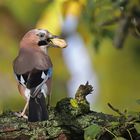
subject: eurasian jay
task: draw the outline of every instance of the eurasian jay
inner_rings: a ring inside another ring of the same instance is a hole
[[[53,66],[50,58],[48,55],[47,51],[48,47],[57,47],[64,48],[67,46],[66,42],[62,39],[58,38],[58,37],[53,35],[49,32],[47,30],[39,29],[33,29],[31,30],[25,34],[20,43],[20,47],[18,56],[14,59],[13,65],[14,73],[18,82],[18,88],[21,95],[25,98],[26,102],[26,104],[22,112],[19,116],[24,116],[27,108],[29,105],[28,121],[33,122],[47,120],[48,118],[47,106],[46,105],[45,98],[47,95],[48,99],[48,103],[47,103],[49,106],[50,100],[51,85],[52,77],[52,68]]]

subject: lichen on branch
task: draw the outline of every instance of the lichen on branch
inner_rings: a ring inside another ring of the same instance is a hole
[[[128,139],[132,140],[140,138],[140,112],[132,115],[126,113],[122,113],[111,105],[109,105],[113,111],[117,111],[119,116],[114,116],[90,110],[90,105],[85,97],[93,91],[93,87],[87,83],[84,85],[80,85],[76,93],[75,98],[65,98],[57,102],[56,107],[49,107],[49,120],[41,122],[32,123],[23,118],[18,118],[12,111],[6,112],[0,115],[0,139],[4,140],[9,139],[22,139],[26,140],[33,139],[45,140],[43,139],[52,140],[91,140],[95,139],[100,140],[106,140],[121,139],[123,140]]]

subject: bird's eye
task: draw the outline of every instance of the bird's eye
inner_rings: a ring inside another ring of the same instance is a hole
[[[45,34],[40,34],[40,37],[44,37]]]
[[[41,38],[43,38],[45,35],[45,33],[40,32],[36,35],[39,36]]]
[[[40,33],[40,37],[44,37],[45,35],[45,33]]]

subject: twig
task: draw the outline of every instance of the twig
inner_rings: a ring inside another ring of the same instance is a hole
[[[130,26],[131,16],[126,16],[119,21],[119,26],[117,30],[116,31],[114,39],[114,46],[117,48],[122,48],[125,40],[128,34],[129,28]]]
[[[129,130],[127,128],[127,131],[130,137],[130,140],[133,140],[132,136]]]
[[[123,116],[125,115],[117,109],[113,107],[110,103],[106,104],[114,111],[120,115]]]
[[[99,26],[107,26],[112,25],[119,21],[121,18],[122,17],[115,17],[115,18],[105,21],[99,24]]]
[[[108,129],[106,128],[104,128],[104,129],[116,138],[118,137]]]

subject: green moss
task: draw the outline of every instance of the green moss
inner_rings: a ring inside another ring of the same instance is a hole
[[[139,131],[139,127],[140,113],[130,114],[123,114],[117,117],[115,116],[109,115],[102,113],[95,112],[90,110],[89,105],[88,101],[87,103],[85,93],[87,93],[87,88],[83,86],[88,86],[89,88],[89,85],[85,84],[87,85],[82,85],[82,86],[84,90],[77,90],[81,92],[76,92],[81,96],[76,96],[76,98],[75,99],[71,98],[65,98],[61,100],[57,103],[56,107],[50,107],[48,111],[49,113],[49,120],[41,122],[36,122],[32,123],[23,118],[18,118],[13,112],[9,111],[4,112],[0,117],[0,139],[10,138],[11,139],[23,139],[27,140],[32,139],[30,140],[39,139],[47,139],[49,140],[60,139],[63,137],[67,138],[65,139],[80,140],[90,140],[95,139],[100,140],[104,138],[110,140],[114,138],[119,139],[123,138],[124,139],[130,139],[130,137],[134,139],[139,138],[140,134]],[[77,106],[76,107],[70,102],[73,101],[71,100],[76,101]],[[85,97],[85,98],[81,98],[82,96]],[[81,99],[83,100],[78,100]]]

